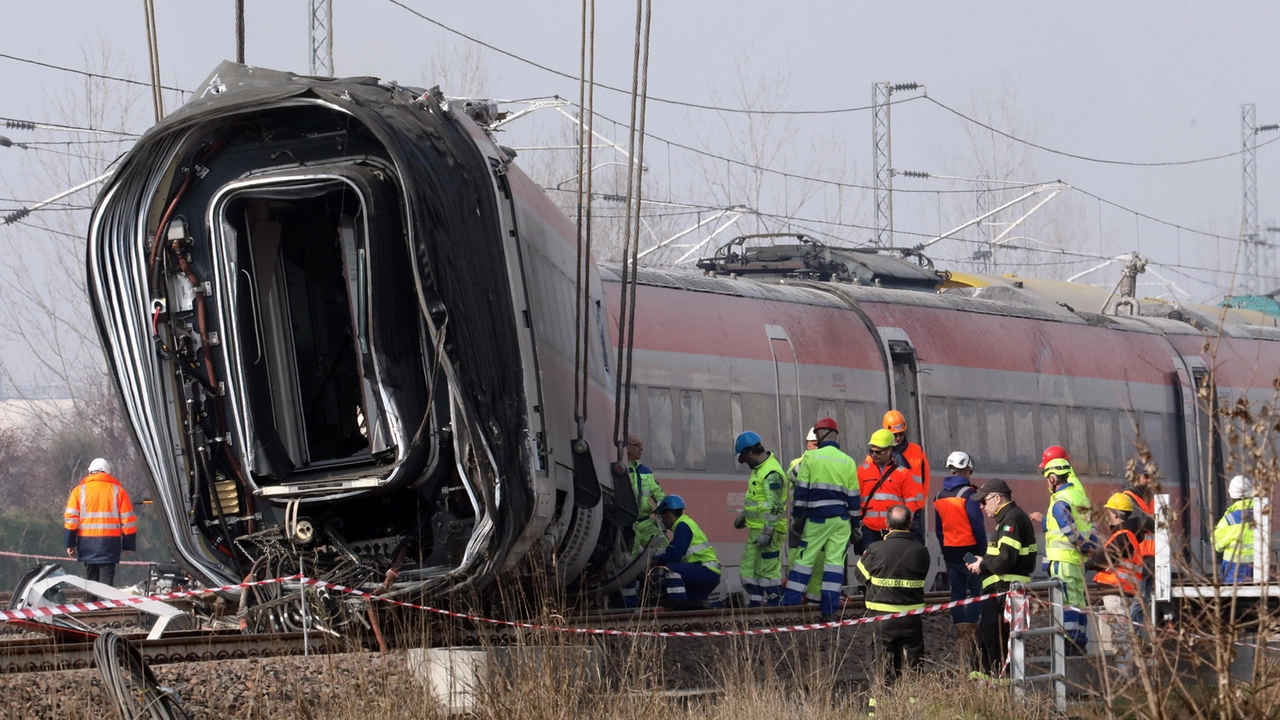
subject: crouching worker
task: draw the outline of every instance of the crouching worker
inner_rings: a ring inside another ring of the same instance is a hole
[[[653,556],[649,566],[663,568],[663,589],[670,606],[675,609],[694,609],[707,607],[709,597],[719,584],[721,577],[721,568],[715,551],[707,537],[690,517],[684,513],[685,503],[679,495],[666,495],[656,508],[663,528],[673,533],[670,542],[663,552]]]

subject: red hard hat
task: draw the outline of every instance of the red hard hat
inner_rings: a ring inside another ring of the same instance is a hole
[[[1042,470],[1051,461],[1057,459],[1063,459],[1069,462],[1070,458],[1069,454],[1065,448],[1056,444],[1045,449],[1042,455],[1042,460],[1039,466]]]
[[[814,431],[821,430],[828,430],[836,432],[839,432],[838,426],[836,420],[830,417],[826,417],[818,420],[813,427]]]

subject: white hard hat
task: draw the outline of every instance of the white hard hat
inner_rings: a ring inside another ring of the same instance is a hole
[[[949,455],[946,462],[946,466],[957,470],[970,469],[973,465],[972,459],[967,453],[960,451],[955,451]]]
[[[88,468],[88,473],[103,473],[110,474],[111,468],[109,461],[104,458],[95,458],[90,464]]]
[[[1253,484],[1250,479],[1242,475],[1237,475],[1230,480],[1228,491],[1231,498],[1237,500],[1253,495]]]
[[[816,430],[812,427],[808,432],[806,439],[807,442],[818,442],[818,439],[816,435]]]

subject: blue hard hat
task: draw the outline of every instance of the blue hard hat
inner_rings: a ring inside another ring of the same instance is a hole
[[[657,512],[676,510],[684,510],[686,506],[682,498],[678,495],[666,495],[659,503],[656,508]]]
[[[749,448],[762,443],[761,437],[756,433],[752,431],[746,431],[738,435],[735,444],[735,455],[740,455],[745,450]]]

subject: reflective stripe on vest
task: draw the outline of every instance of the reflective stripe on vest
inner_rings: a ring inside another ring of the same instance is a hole
[[[904,612],[921,609],[925,606],[924,603],[903,605],[898,605],[868,601],[864,603],[867,609],[882,612],[896,613],[897,612]]]
[[[858,468],[858,478],[859,488],[862,495],[862,508],[865,527],[881,533],[887,529],[886,519],[889,510],[896,504],[911,506],[911,500],[906,496],[909,492],[914,497],[915,481],[909,470],[893,465],[883,468],[871,463],[865,463]]]
[[[975,545],[977,541],[966,507],[968,498],[973,492],[972,486],[964,486],[957,495],[953,496],[935,498],[934,507],[941,521],[943,533],[943,547],[966,547]]]
[[[1254,558],[1254,536],[1253,505],[1252,499],[1244,499],[1232,504],[1226,511],[1214,531],[1214,548],[1223,553],[1223,561],[1238,563],[1252,563]],[[1231,516],[1238,511],[1240,515],[1239,521],[1232,520]]]
[[[1046,545],[1046,560],[1082,564],[1084,557],[1063,531],[1053,513],[1054,506],[1060,502],[1066,503],[1070,510],[1073,522],[1079,535],[1086,538],[1090,536],[1092,525],[1088,518],[1088,501],[1086,496],[1082,503],[1083,490],[1073,483],[1069,483],[1051,495],[1049,506],[1049,511],[1045,517],[1046,523],[1045,541]]]
[[[769,453],[766,459],[758,466],[752,469],[744,502],[745,518],[749,528],[762,528],[766,525],[773,525],[778,522],[785,499],[785,472],[773,453]],[[767,477],[773,473],[777,473],[779,487],[776,491],[767,486]],[[777,498],[778,514],[772,512],[774,504],[771,498]]]
[[[1123,529],[1116,532],[1108,539],[1106,546],[1110,547],[1118,538],[1125,537],[1130,541],[1132,550],[1130,557],[1124,558],[1114,564],[1113,570],[1106,570],[1098,572],[1095,577],[1096,582],[1117,587],[1127,595],[1136,596],[1141,583],[1142,562],[1136,536],[1129,530]]]
[[[676,520],[675,526],[683,524],[689,527],[692,535],[691,544],[680,562],[700,564],[718,573],[722,572],[716,553],[705,534],[693,520],[687,515],[683,515]]]

